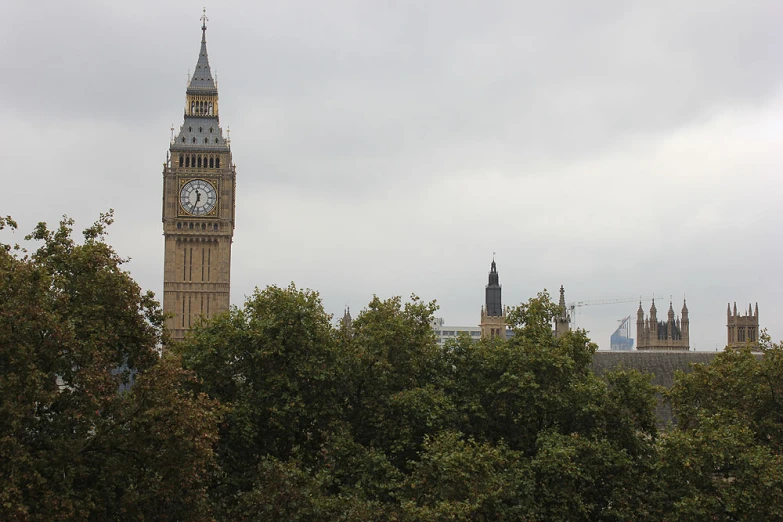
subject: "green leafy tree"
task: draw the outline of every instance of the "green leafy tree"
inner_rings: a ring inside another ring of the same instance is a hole
[[[195,519],[208,518],[204,478],[213,461],[211,446],[216,435],[218,410],[207,398],[187,391],[183,382],[191,377],[177,370],[176,362],[160,360],[158,349],[163,339],[162,314],[151,293],[145,294],[121,267],[123,261],[104,240],[111,217],[110,212],[84,232],[84,242],[78,245],[71,237],[73,221],[65,218],[53,232],[41,222],[27,239],[41,244],[31,255],[17,246],[3,244],[0,250],[0,484],[0,518],[10,520],[100,520],[126,518]],[[120,393],[120,387],[129,383],[133,373],[137,384],[128,392]],[[0,220],[0,228],[16,228],[11,219]]]
[[[297,289],[293,284],[286,288],[269,287],[250,296],[242,309],[234,308],[211,321],[196,326],[177,349],[182,355],[185,366],[198,374],[201,383],[199,388],[226,407],[225,421],[221,428],[218,455],[223,476],[216,484],[213,492],[221,506],[230,506],[238,494],[252,490],[258,479],[259,464],[268,456],[283,462],[296,455],[316,455],[335,421],[341,416],[341,398],[337,393],[336,334],[316,292]]]
[[[415,459],[426,434],[436,432],[452,425],[455,412],[453,404],[447,395],[443,383],[447,375],[446,360],[437,344],[431,324],[436,305],[420,301],[415,295],[404,306],[399,296],[383,301],[375,297],[353,323],[353,334],[349,341],[342,344],[341,357],[344,379],[342,387],[346,398],[346,419],[352,427],[356,441],[368,447],[378,448],[386,454],[399,469],[405,468],[408,461]]]
[[[689,374],[679,373],[668,396],[678,422],[676,428],[664,434],[659,441],[659,459],[656,465],[658,507],[660,516],[681,520],[783,520],[783,470],[783,415],[780,402],[783,391],[783,348],[764,337],[760,354],[749,347],[729,348],[717,355],[710,364],[695,365]]]
[[[459,432],[446,431],[426,438],[420,460],[414,463],[412,471],[405,483],[401,493],[403,511],[408,520],[521,520],[530,519],[530,514],[534,512],[534,480],[530,469],[522,455],[510,449],[502,443],[496,445],[463,437]]]
[[[697,424],[693,428],[672,430],[661,438],[659,456],[654,472],[659,489],[655,492],[657,516],[663,519],[690,521],[710,520],[731,521],[783,520],[783,456],[772,451],[770,446],[759,443],[753,431],[740,416],[727,412],[699,415]]]

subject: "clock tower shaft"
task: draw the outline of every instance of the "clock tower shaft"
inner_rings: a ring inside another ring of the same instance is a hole
[[[206,16],[202,20],[202,37],[200,51],[195,71],[188,83],[183,123],[177,135],[172,137],[168,156],[163,171],[163,208],[162,217],[165,242],[163,308],[168,317],[166,324],[172,339],[182,339],[187,331],[200,318],[209,318],[228,309],[230,301],[230,280],[231,248],[235,223],[235,191],[236,169],[233,163],[229,139],[224,138],[219,122],[218,97],[217,86],[211,73],[206,46]]]

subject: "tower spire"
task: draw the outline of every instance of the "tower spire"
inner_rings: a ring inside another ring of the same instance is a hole
[[[491,316],[503,316],[501,296],[501,287],[499,283],[499,275],[497,271],[496,263],[493,256],[492,262],[485,293],[485,301],[487,314]]]
[[[204,8],[201,20],[202,37],[199,55],[196,67],[188,85],[188,93],[196,94],[205,93],[218,93],[214,82],[209,63],[206,44],[206,23],[208,19],[206,15],[206,8]]]

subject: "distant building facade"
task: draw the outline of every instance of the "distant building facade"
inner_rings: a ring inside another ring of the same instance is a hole
[[[759,319],[758,304],[756,303],[754,312],[750,304],[746,315],[737,312],[736,301],[732,311],[730,303],[727,312],[727,347],[740,347],[749,344],[758,344]]]
[[[497,270],[496,263],[493,258],[488,279],[488,283],[485,289],[485,304],[481,310],[480,334],[482,338],[492,338],[499,337],[506,338],[506,311],[502,305],[501,293],[502,289],[499,283],[499,276]]]
[[[466,334],[473,340],[477,340],[481,338],[481,329],[477,326],[455,326],[445,325],[444,318],[434,318],[432,322],[432,326],[437,338],[438,344],[442,345],[447,341],[451,339],[455,339],[462,333]]]
[[[631,321],[630,323],[631,316],[626,316],[625,318],[620,320],[620,324],[615,332],[610,336],[610,350],[615,351],[629,351],[633,349],[634,343],[634,339],[630,337],[630,329]]]
[[[649,317],[645,318],[641,300],[637,314],[637,350],[643,351],[648,350],[652,351],[659,350],[680,351],[689,350],[689,315],[685,299],[681,312],[681,317],[675,317],[671,301],[666,321],[658,321],[656,305],[653,299]]]

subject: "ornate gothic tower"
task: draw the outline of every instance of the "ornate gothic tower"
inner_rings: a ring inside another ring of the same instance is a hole
[[[489,275],[488,284],[485,290],[485,306],[482,306],[481,315],[481,337],[488,338],[500,337],[505,339],[505,334],[506,328],[505,323],[506,315],[502,305],[501,296],[501,287],[495,261],[493,259]]]
[[[727,345],[734,348],[743,346],[747,344],[756,345],[758,342],[759,320],[758,304],[756,303],[754,311],[750,304],[746,315],[737,312],[737,307],[735,301],[733,312],[729,304],[727,314]]]
[[[667,314],[667,321],[657,321],[657,309],[653,298],[649,319],[645,319],[641,301],[637,313],[637,350],[661,350],[684,351],[689,350],[689,312],[684,299],[681,311],[681,318],[677,318],[673,309],[673,305],[670,300],[670,307]]]
[[[229,305],[231,248],[235,222],[235,187],[236,171],[232,159],[229,139],[224,138],[219,124],[218,93],[208,60],[206,41],[206,16],[202,16],[202,39],[196,69],[187,86],[184,120],[179,132],[172,140],[163,173],[163,225],[165,242],[163,310],[172,316],[167,321],[167,326],[173,339],[181,339],[199,317],[209,317],[227,310]]]

